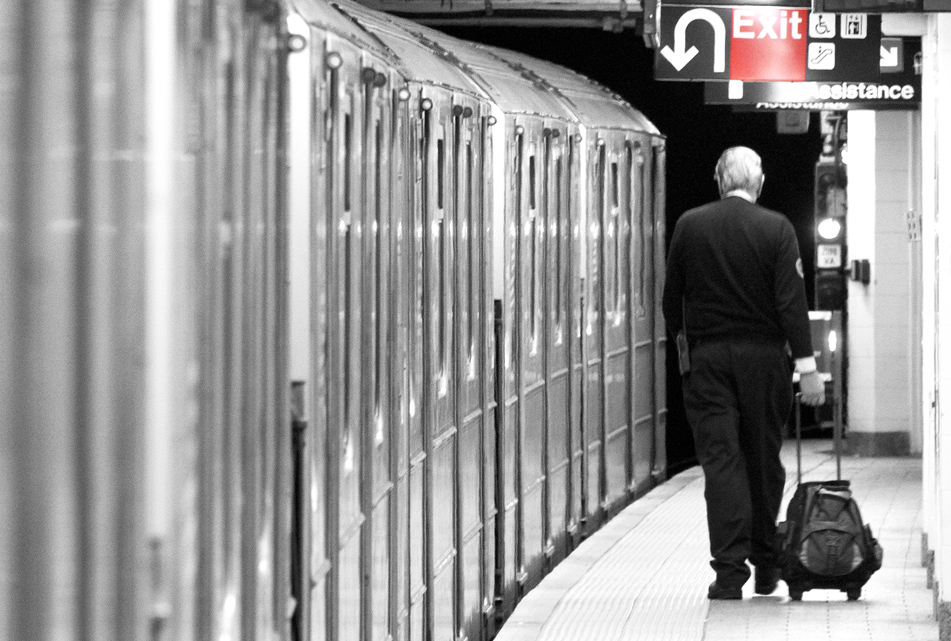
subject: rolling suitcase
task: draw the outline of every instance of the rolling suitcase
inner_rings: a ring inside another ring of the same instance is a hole
[[[863,523],[858,506],[852,495],[849,480],[841,480],[841,426],[837,420],[834,430],[834,437],[837,466],[836,480],[803,483],[801,465],[801,430],[800,399],[797,393],[795,404],[797,451],[798,486],[787,508],[786,520],[778,525],[777,536],[780,568],[792,601],[800,601],[804,592],[814,589],[835,589],[845,592],[849,600],[856,600],[861,596],[862,588],[871,576],[882,565],[882,548],[873,536],[870,527]]]

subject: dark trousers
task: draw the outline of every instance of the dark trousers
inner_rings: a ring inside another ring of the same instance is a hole
[[[684,398],[686,414],[694,435],[697,455],[705,475],[705,494],[712,560],[711,564],[721,585],[732,587],[742,585],[750,576],[747,559],[755,566],[775,566],[774,537],[785,480],[785,472],[779,456],[783,437],[783,430],[792,403],[792,387],[790,365],[784,348],[770,344],[730,341],[700,342],[691,348],[691,370],[684,378]]]

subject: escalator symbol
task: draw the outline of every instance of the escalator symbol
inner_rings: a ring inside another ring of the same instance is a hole
[[[810,43],[808,49],[808,69],[819,70],[830,70],[835,68],[835,44],[831,43]]]

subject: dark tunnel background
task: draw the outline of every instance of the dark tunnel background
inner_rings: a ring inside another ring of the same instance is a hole
[[[734,113],[729,106],[704,106],[702,82],[655,81],[653,77],[654,51],[645,47],[642,37],[632,29],[616,33],[589,28],[501,27],[439,27],[443,31],[464,39],[515,50],[568,67],[610,88],[645,114],[667,138],[667,243],[680,213],[718,197],[712,171],[721,152],[729,146],[746,145],[761,153],[766,179],[759,204],[786,214],[796,229],[803,261],[808,299],[813,302],[813,193],[814,167],[821,149],[818,114],[811,115],[809,132],[797,135],[778,134],[776,113]],[[667,455],[670,476],[696,464],[693,441],[683,410],[681,387],[671,340],[667,354],[668,402]]]

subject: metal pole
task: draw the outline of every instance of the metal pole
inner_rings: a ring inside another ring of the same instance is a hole
[[[797,485],[801,485],[802,481],[801,450],[801,394],[796,392],[794,405],[795,413],[796,443],[797,445]]]
[[[843,434],[842,416],[842,401],[841,360],[838,356],[838,349],[831,352],[833,383],[833,420],[834,440],[836,459],[837,480],[841,480],[841,442]]]

